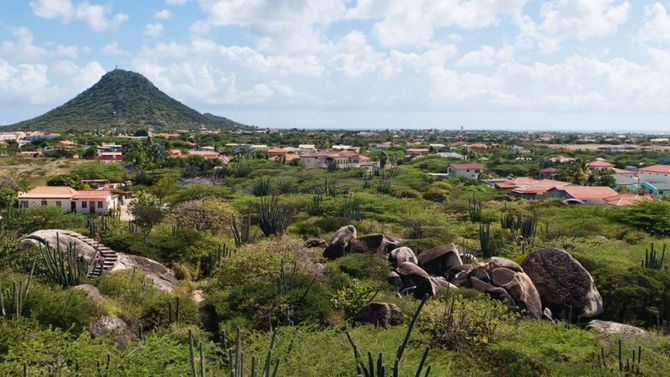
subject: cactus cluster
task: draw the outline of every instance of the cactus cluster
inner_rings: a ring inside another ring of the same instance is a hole
[[[469,218],[471,222],[476,223],[474,222],[479,222],[482,220],[483,216],[481,201],[477,200],[474,192],[469,200]]]
[[[57,239],[55,248],[51,247],[48,242],[44,246],[40,246],[40,254],[50,276],[64,288],[75,286],[81,284],[84,279],[90,266],[77,255],[76,247],[74,243],[70,243],[65,250],[61,249],[59,233],[56,234]]]
[[[531,242],[537,232],[538,221],[535,215],[529,216],[518,215],[516,216],[510,212],[501,213],[501,228],[510,230],[513,239],[518,242],[523,242],[527,243]]]
[[[208,258],[207,269],[207,275],[210,276],[215,272],[218,266],[222,259],[230,256],[238,250],[232,248],[225,244],[223,244],[218,246],[215,250],[209,252]]]
[[[659,259],[658,253],[653,242],[652,242],[649,248],[645,250],[645,256],[642,262],[642,268],[649,269],[659,270],[663,268],[664,258],[666,250],[666,246],[667,245],[663,244],[662,251]]]
[[[606,355],[604,350],[601,346],[600,352],[597,356],[598,367],[603,370],[609,371],[609,373],[613,374],[617,371],[626,375],[640,376],[644,374],[640,371],[642,347],[638,346],[637,350],[632,350],[632,358],[625,358],[625,364],[622,348],[622,340],[618,339],[618,351],[617,353],[618,369],[612,369],[608,368]]]
[[[233,218],[230,224],[231,231],[233,235],[235,246],[238,248],[252,240],[251,239],[251,216],[247,215],[242,216]]]
[[[241,344],[241,335],[239,327],[237,331],[235,349],[230,349],[227,344],[225,331],[221,336],[221,347],[224,353],[231,377],[243,377],[248,376],[257,377],[276,377],[279,367],[279,358],[273,362],[273,351],[276,344],[276,330],[273,331],[268,349],[262,369],[259,369],[260,366],[259,361],[254,355],[251,359],[250,375],[245,374],[244,364],[245,356]]]
[[[480,223],[479,236],[480,245],[483,258],[490,258],[497,255],[497,247],[491,235],[489,223]]]
[[[288,205],[282,204],[279,200],[278,196],[274,195],[270,198],[262,197],[257,206],[257,217],[258,225],[265,236],[268,236],[278,234],[283,234],[287,228],[290,221],[290,209]]]
[[[399,376],[399,372],[401,360],[421,310],[428,299],[427,294],[420,303],[410,322],[406,333],[402,341],[397,350],[395,360],[392,367],[384,365],[384,355],[380,352],[375,362],[372,352],[368,351],[367,356],[367,360],[363,359],[358,346],[347,329],[345,333],[353,349],[354,355],[356,362],[357,375],[362,375],[366,377],[383,377],[388,375],[396,377]],[[421,376],[422,374],[430,348],[426,347],[415,373],[417,377]],[[431,368],[429,364],[425,369],[424,377],[429,377]]]
[[[268,176],[268,178],[261,178],[252,184],[251,190],[254,196],[267,196],[271,194],[273,185],[271,180]]]
[[[354,195],[350,195],[346,197],[340,208],[340,216],[346,219],[357,221],[362,221],[364,212],[362,205],[363,203],[361,199]]]

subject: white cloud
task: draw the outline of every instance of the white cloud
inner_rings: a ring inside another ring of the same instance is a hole
[[[111,41],[102,47],[102,52],[112,55],[123,56],[131,55],[128,51],[121,49],[117,41]]]
[[[644,19],[643,24],[638,33],[639,40],[643,43],[649,43],[670,44],[670,40],[668,37],[670,34],[670,18],[665,7],[661,3],[657,2],[650,6],[649,5],[645,6],[644,11],[645,16]]]
[[[627,20],[631,5],[627,1],[615,0],[553,0],[545,3],[541,6],[540,13],[541,20],[538,24],[526,15],[517,15],[516,22],[520,31],[519,40],[519,45],[525,45],[536,43],[542,52],[547,53],[553,52],[559,49],[563,40],[570,38],[575,38],[579,40],[585,40],[589,38],[607,36],[615,33]]]
[[[81,2],[76,5],[70,0],[37,0],[29,2],[35,16],[47,19],[61,19],[63,23],[68,23],[74,20],[84,21],[92,30],[99,32],[101,31],[114,30],[129,18],[124,13],[118,13],[110,15],[110,8],[102,5],[91,4],[86,0]]]
[[[163,9],[159,11],[158,11],[154,14],[154,18],[158,19],[169,20],[173,18],[173,15],[171,11],[167,9]]]
[[[25,62],[37,62],[46,57],[49,53],[45,48],[35,45],[33,41],[33,34],[27,27],[17,27],[10,30],[15,38],[15,41],[3,41],[0,45],[0,56],[3,56],[8,59]]]
[[[145,25],[145,35],[152,38],[158,38],[162,35],[164,28],[162,24],[160,23],[153,23]]]
[[[495,63],[496,51],[493,47],[485,45],[478,50],[468,52],[456,62],[456,66],[461,67],[475,67],[490,66]]]

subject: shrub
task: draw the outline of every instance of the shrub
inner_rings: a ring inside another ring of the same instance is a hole
[[[45,286],[36,283],[30,290],[27,301],[27,309],[29,316],[36,319],[41,324],[45,326],[52,326],[71,331],[76,334],[83,332],[92,318],[97,314],[96,304],[88,298],[84,292],[69,289],[67,290],[62,290]]]
[[[231,223],[236,215],[236,211],[223,201],[210,199],[208,200],[201,200],[184,202],[177,205],[171,210],[171,221],[177,224],[178,227],[203,232],[208,232],[214,235],[222,233],[230,234],[230,229]]]

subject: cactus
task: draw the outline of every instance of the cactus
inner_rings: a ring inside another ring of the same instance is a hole
[[[276,330],[273,331],[263,367],[260,371],[256,356],[252,356],[250,374],[246,376],[244,368],[244,353],[241,346],[241,333],[238,327],[237,332],[235,350],[228,349],[225,331],[221,335],[221,346],[227,362],[229,373],[231,377],[243,377],[248,376],[273,377],[277,375],[280,360],[276,360],[273,368],[272,353],[276,343]],[[201,359],[204,360],[204,356],[201,355]]]
[[[237,251],[237,250],[231,248],[225,244],[218,246],[216,250],[210,251],[208,256],[207,273],[208,276],[211,276],[217,268],[220,262],[223,258],[227,258]]]
[[[483,258],[490,258],[496,255],[497,251],[493,240],[490,234],[490,224],[486,224],[480,223],[479,239]]]
[[[661,256],[659,259],[657,256],[657,251],[653,242],[652,241],[650,248],[645,250],[645,257],[642,263],[642,268],[649,269],[659,270],[663,268],[663,265],[666,248],[666,244],[663,244]]]
[[[337,196],[337,188],[336,181],[330,180],[329,181],[327,177],[324,181],[323,192],[327,195],[331,197],[333,197]]]
[[[623,346],[623,340],[619,338],[617,346],[617,368],[614,369],[608,368],[607,360],[604,348],[601,346],[600,352],[597,356],[597,364],[599,369],[607,371],[611,374],[615,374],[617,371],[627,376],[631,375],[636,376],[644,375],[640,369],[642,349],[641,346],[637,346],[637,350],[633,349],[631,358],[626,358],[624,363]]]
[[[251,218],[249,215],[245,215],[238,218],[239,217],[234,217],[230,225],[233,236],[235,242],[235,246],[239,248],[244,244],[248,243],[251,239]]]
[[[307,212],[311,215],[315,216],[319,216],[323,214],[324,213],[324,209],[322,204],[323,200],[323,193],[318,191],[317,191],[312,194],[312,201],[309,206],[307,210]]]
[[[349,195],[344,201],[340,209],[340,216],[344,218],[352,220],[359,221],[363,219],[363,215],[362,200],[354,195]]]
[[[254,196],[267,196],[271,194],[272,190],[272,182],[270,178],[261,178],[253,184],[251,190]]]
[[[482,219],[482,210],[481,201],[478,201],[475,196],[475,194],[473,191],[472,197],[469,201],[469,217],[471,222],[480,222]]]
[[[282,234],[288,226],[290,219],[290,206],[280,203],[278,196],[274,195],[269,199],[263,196],[257,206],[258,216],[257,220],[260,228],[264,235],[267,236],[278,234]]]
[[[379,353],[375,364],[371,351],[367,353],[367,363],[362,357],[358,346],[348,330],[345,330],[345,334],[352,347],[354,353],[354,357],[356,362],[357,374],[367,377],[385,377],[387,368],[384,364],[384,357],[383,353]],[[428,299],[427,294],[420,303],[411,320],[404,338],[400,344],[396,353],[396,357],[391,370],[393,376],[399,376],[399,367],[405,350],[421,310]],[[421,376],[430,348],[426,347],[414,376]],[[427,377],[430,373],[430,366],[427,366],[424,376]]]
[[[66,250],[62,250],[59,241],[59,234],[56,233],[57,240],[55,249],[48,244],[40,247],[40,253],[50,276],[65,288],[81,284],[89,268],[88,264],[79,258],[77,255],[75,244],[71,243],[67,246]]]

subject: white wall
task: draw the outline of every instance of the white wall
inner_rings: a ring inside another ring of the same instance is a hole
[[[640,180],[641,182],[660,183],[670,183],[670,174],[664,173],[656,173],[640,171],[639,174]]]

